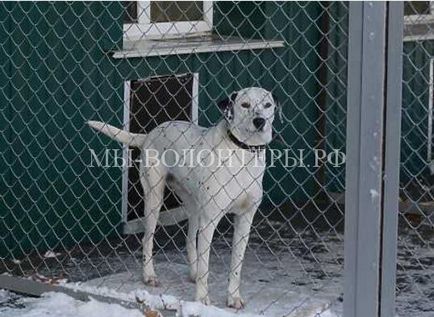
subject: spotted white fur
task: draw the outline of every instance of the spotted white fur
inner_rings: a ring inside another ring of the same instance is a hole
[[[167,182],[182,200],[188,219],[188,227],[187,248],[191,279],[196,282],[196,300],[209,305],[208,284],[210,245],[216,226],[225,214],[234,212],[234,233],[227,302],[228,306],[240,309],[245,305],[240,293],[240,277],[243,260],[253,218],[263,196],[262,181],[265,169],[265,151],[252,151],[242,148],[227,136],[231,133],[240,142],[248,146],[258,146],[268,144],[272,137],[272,128],[276,107],[276,103],[271,93],[263,88],[249,87],[232,94],[224,104],[227,119],[208,129],[187,122],[179,121],[165,122],[146,135],[126,132],[101,122],[89,121],[90,126],[119,141],[142,149],[142,162],[140,169],[141,181],[144,190],[145,202],[145,233],[143,239],[143,262],[144,266],[143,277],[146,283],[153,285],[158,283],[154,268],[152,254],[154,234],[163,200],[164,189]],[[169,149],[181,155],[185,149],[206,150],[218,156],[219,150],[230,150],[229,155],[205,165],[177,165],[170,167],[163,164],[155,164],[147,165],[143,162],[148,162],[146,154],[150,148],[158,153],[163,153]]]

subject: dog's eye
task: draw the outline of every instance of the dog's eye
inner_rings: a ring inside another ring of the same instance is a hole
[[[250,106],[250,104],[246,102],[245,102],[240,105],[244,108],[249,108]]]
[[[270,103],[266,103],[264,106],[264,108],[269,108],[273,105]]]

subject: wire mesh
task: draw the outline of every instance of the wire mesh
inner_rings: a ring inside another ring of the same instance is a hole
[[[149,132],[164,121],[185,120],[208,128],[226,120],[217,104],[235,91],[248,87],[262,87],[277,96],[283,119],[273,121],[273,139],[266,148],[267,161],[271,160],[271,149],[288,151],[290,161],[279,160],[265,171],[262,200],[252,201],[259,207],[254,218],[244,260],[241,286],[247,305],[245,311],[268,316],[291,316],[300,313],[320,313],[331,307],[339,310],[342,289],[344,165],[339,160],[345,146],[348,4],[327,2],[292,3],[280,2],[151,2],[55,2],[2,2],[0,11],[1,43],[0,47],[1,171],[0,264],[3,272],[51,283],[66,280],[81,288],[130,292],[139,287],[155,295],[168,294],[187,301],[195,300],[195,285],[190,282],[186,251],[187,223],[183,222],[167,226],[158,226],[154,238],[153,258],[160,284],[153,287],[143,285],[142,238],[153,239],[143,234],[146,218],[139,164],[140,153],[93,131],[85,124],[87,120],[97,120],[136,133]],[[232,247],[234,217],[226,214],[217,227],[211,247],[209,290],[212,303],[224,308]],[[166,216],[180,208],[186,209],[185,202],[171,192],[166,191],[161,214]],[[220,192],[231,186],[224,181],[217,184]],[[421,126],[412,125],[413,133],[419,134]],[[186,134],[180,133],[174,144],[181,142]],[[243,178],[236,173],[227,182]],[[256,178],[248,177],[253,185],[260,183]],[[412,117],[406,109],[406,120]],[[418,80],[410,75],[409,82]]]
[[[398,254],[397,293],[397,302],[398,310],[407,314],[416,313],[422,316],[429,316],[434,309],[432,302],[432,288],[434,263],[433,259],[434,241],[432,233],[434,224],[433,214],[434,210],[433,145],[433,59],[432,37],[433,6],[431,2],[405,2],[404,31],[404,42],[403,106],[401,147],[400,206]]]

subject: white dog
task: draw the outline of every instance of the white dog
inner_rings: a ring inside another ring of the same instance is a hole
[[[157,279],[152,260],[153,238],[163,200],[165,184],[169,185],[181,199],[188,218],[188,227],[187,248],[191,279],[196,282],[196,300],[209,305],[208,282],[210,246],[216,226],[226,213],[235,213],[235,222],[227,302],[228,306],[240,309],[245,305],[240,293],[240,275],[245,251],[253,218],[263,196],[262,181],[265,169],[265,145],[272,140],[272,124],[277,103],[270,92],[261,88],[251,87],[234,93],[219,105],[224,107],[226,120],[222,120],[219,124],[208,129],[187,122],[179,121],[165,122],[147,134],[135,134],[127,132],[101,122],[89,121],[89,125],[116,140],[142,150],[140,176],[145,198],[145,233],[143,239],[143,258],[144,266],[143,277],[146,284],[157,285]],[[186,159],[187,152],[193,157],[200,154],[200,160],[191,160],[186,164],[179,164],[179,158]]]

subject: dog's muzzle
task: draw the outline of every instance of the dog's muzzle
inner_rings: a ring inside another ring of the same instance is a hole
[[[253,124],[257,130],[262,131],[264,129],[266,121],[264,118],[258,117],[259,118],[254,118],[253,120]]]

